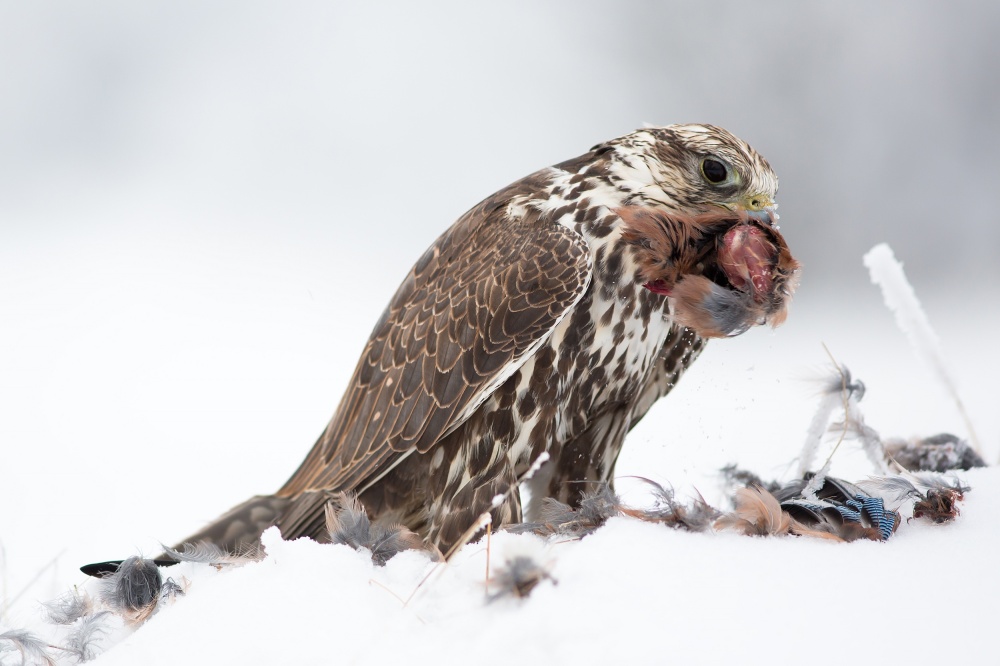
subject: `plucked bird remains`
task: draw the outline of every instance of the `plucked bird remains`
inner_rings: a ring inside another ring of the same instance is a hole
[[[955,470],[968,470],[973,468],[986,466],[985,461],[967,441],[949,433],[943,433],[924,438],[911,440],[890,440],[885,444],[886,453],[906,469],[940,472]]]
[[[795,522],[792,528],[793,533],[850,541],[860,538],[882,541],[887,540],[898,528],[901,518],[898,512],[886,508],[883,497],[871,495],[855,485],[843,480],[826,476],[814,492],[804,493],[811,484],[809,478],[792,481],[774,495],[781,507]]]
[[[140,624],[150,617],[155,611],[163,589],[163,580],[160,572],[154,561],[134,556],[122,562],[115,572],[102,579],[101,599],[106,605],[132,623]]]
[[[799,460],[800,477],[788,483],[764,482],[756,475],[732,465],[721,470],[727,486],[742,485],[734,494],[735,510],[715,522],[716,528],[737,530],[747,534],[794,534],[846,541],[862,538],[883,541],[888,539],[900,525],[902,518],[899,508],[905,502],[911,502],[913,518],[925,518],[937,523],[949,522],[959,515],[958,503],[970,489],[956,478],[945,476],[942,472],[981,466],[983,461],[967,443],[954,435],[942,434],[907,442],[895,441],[884,443],[877,432],[865,423],[860,404],[866,386],[841,365],[835,365],[835,374],[824,382],[817,411],[811,423]],[[838,445],[846,436],[857,440],[880,475],[855,484],[828,475],[831,458],[816,472],[809,471],[820,443],[827,432],[838,434]],[[843,409],[843,421],[827,424],[838,406]],[[891,467],[897,468],[898,474],[887,474]]]

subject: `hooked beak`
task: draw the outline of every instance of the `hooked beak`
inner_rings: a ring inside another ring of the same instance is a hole
[[[770,227],[776,228],[776,223],[779,217],[776,212],[777,206],[770,197],[762,195],[749,195],[739,202],[725,205],[729,209],[741,214],[745,214],[749,218],[756,220]]]

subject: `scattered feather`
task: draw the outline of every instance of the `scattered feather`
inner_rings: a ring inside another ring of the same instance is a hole
[[[918,473],[906,473],[894,476],[872,478],[858,484],[868,492],[884,498],[892,504],[899,504],[909,500],[913,501],[913,517],[927,519],[939,524],[953,521],[960,513],[958,504],[971,489],[955,477],[935,472],[922,472]]]
[[[526,598],[543,580],[550,580],[555,584],[555,580],[551,575],[548,566],[527,555],[518,555],[504,561],[503,565],[497,569],[490,581],[492,587],[496,590],[490,597],[491,601],[504,596],[513,596],[519,598]]]
[[[82,593],[76,589],[51,601],[42,603],[47,619],[54,624],[63,625],[68,625],[89,614],[93,609],[93,601],[90,596]]]
[[[107,621],[112,615],[110,611],[102,611],[86,617],[81,623],[68,637],[66,645],[62,648],[76,656],[79,663],[93,660],[100,652],[98,644],[109,632]]]
[[[897,462],[909,471],[925,471],[944,472],[954,470],[968,470],[972,468],[986,466],[982,457],[971,447],[967,441],[948,433],[943,433],[910,441],[900,440],[889,441],[886,445],[886,451]]]
[[[831,429],[845,432],[860,443],[864,452],[875,469],[881,474],[886,474],[889,470],[886,452],[878,432],[866,424],[859,406],[855,401],[848,401],[848,412],[846,416],[846,423],[836,423],[832,425]]]
[[[9,630],[0,634],[0,652],[15,649],[21,654],[22,665],[35,664],[43,664],[47,666],[55,666],[55,661],[49,654],[48,650],[51,646],[30,632],[23,630]]]
[[[926,471],[907,473],[908,477],[914,480],[915,484],[928,489],[952,489],[964,493],[970,491],[971,487],[965,485],[958,477],[953,474]]]
[[[916,487],[912,481],[900,475],[893,476],[872,477],[867,480],[859,482],[857,485],[870,494],[879,496],[892,505],[898,506],[906,500],[919,497],[924,493]]]
[[[861,400],[865,392],[865,385],[859,380],[854,380],[849,369],[842,364],[835,364],[833,372],[821,381],[820,402],[811,420],[799,457],[798,476],[803,477],[812,469],[817,451],[827,431],[827,425],[835,410],[851,401],[856,402]]]
[[[582,522],[598,525],[602,525],[610,518],[621,514],[622,505],[619,497],[613,492],[608,484],[602,484],[593,493],[586,493],[582,496],[579,508],[575,511]]]
[[[620,501],[607,484],[601,484],[597,490],[583,495],[579,507],[575,509],[552,498],[543,499],[539,513],[539,522],[524,524],[514,531],[531,531],[542,536],[558,535],[579,538],[591,533],[606,523],[609,518],[622,515],[622,506]]]
[[[162,588],[162,578],[159,570],[153,561],[134,556],[123,561],[116,572],[102,579],[100,589],[101,600],[112,610],[123,617],[129,624],[142,624],[156,611]]]
[[[424,543],[421,537],[404,526],[397,524],[385,525],[371,522],[364,508],[356,496],[345,493],[339,493],[335,501],[331,501],[325,506],[326,526],[331,542],[335,544],[346,544],[356,549],[364,548],[370,551],[372,562],[378,566],[382,566],[392,557],[403,550],[416,549],[424,549]]]
[[[708,504],[700,494],[692,502],[690,506],[685,505],[677,501],[673,489],[664,486],[644,477],[636,477],[650,485],[656,506],[652,509],[633,509],[625,507],[620,507],[623,514],[649,522],[653,522],[666,525],[673,528],[699,532],[709,529],[717,518],[721,516],[720,512]]]
[[[882,541],[888,539],[896,530],[901,519],[897,511],[886,507],[882,497],[871,495],[857,485],[827,475],[816,490],[807,494],[806,489],[811,487],[813,479],[798,480],[785,486],[777,495],[782,507],[798,524],[793,526],[792,533],[813,536],[807,530],[824,532],[833,534],[843,541],[852,541],[859,538]]]
[[[203,541],[196,543],[184,543],[181,550],[174,549],[164,545],[164,554],[178,562],[186,562],[211,565],[219,569],[228,566],[240,566],[249,562],[262,560],[264,556],[263,549],[259,546],[242,550],[236,553],[231,553],[210,542]]]
[[[163,583],[160,596],[160,601],[174,601],[177,597],[186,595],[186,589],[171,578],[166,578]]]
[[[749,536],[774,536],[788,533],[791,525],[790,517],[784,512],[775,496],[765,489],[758,486],[737,489],[734,499],[735,507],[734,511],[724,514],[714,522],[715,529],[726,530],[733,530]]]
[[[730,464],[720,469],[723,479],[723,484],[726,489],[734,489],[738,487],[757,486],[764,488],[773,493],[778,490],[782,485],[775,481],[765,482],[760,476],[748,470],[743,469],[734,464]]]
[[[733,530],[749,536],[770,536],[790,534],[840,541],[851,541],[861,538],[883,541],[889,538],[899,525],[900,517],[898,513],[885,507],[882,498],[869,495],[854,484],[828,476],[817,474],[793,481],[772,493],[758,486],[737,489],[734,499],[735,509],[716,520],[713,526],[720,530]]]

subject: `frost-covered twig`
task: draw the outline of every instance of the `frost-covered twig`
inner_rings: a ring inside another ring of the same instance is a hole
[[[816,453],[827,430],[827,425],[833,412],[837,406],[842,406],[846,420],[852,402],[858,402],[864,395],[865,387],[861,380],[854,381],[849,369],[836,361],[826,345],[823,346],[832,363],[835,374],[824,380],[820,403],[811,421],[799,458],[798,477],[803,479],[811,469],[814,462]],[[841,434],[833,452],[837,450],[845,435],[846,429]],[[823,467],[829,467],[829,457]]]
[[[549,460],[549,454],[543,450],[535,459],[527,470],[512,484],[504,492],[497,495],[492,500],[490,509],[479,516],[471,526],[449,550],[444,555],[444,559],[448,560],[453,555],[479,532],[492,522],[491,511],[504,503],[513,493],[519,492],[520,485],[531,479],[541,466]]]
[[[806,473],[810,471],[815,460],[815,455],[826,432],[828,423],[834,411],[842,401],[839,389],[835,392],[824,391],[820,398],[820,402],[815,412],[808,428],[805,441],[801,450],[797,472],[798,477],[804,477]]]
[[[836,374],[826,381],[822,392],[821,403],[810,424],[805,442],[799,457],[798,477],[805,479],[812,466],[816,452],[826,431],[830,416],[838,405],[843,409],[844,421],[831,427],[840,431],[838,440],[820,470],[811,478],[804,491],[804,497],[814,497],[829,472],[835,454],[850,431],[852,422],[857,418],[860,422],[861,414],[858,402],[864,397],[865,385],[859,380],[854,380],[848,368],[838,362],[824,343],[823,347],[832,362]]]
[[[872,282],[880,287],[886,304],[894,313],[897,324],[909,340],[915,351],[928,365],[950,394],[963,418],[973,446],[977,453],[982,455],[977,436],[952,378],[943,359],[940,343],[911,285],[906,277],[901,263],[897,260],[888,244],[882,243],[872,248],[864,257],[864,264],[868,268]]]
[[[0,617],[5,617],[7,612],[39,579],[46,571],[57,564],[58,560],[67,550],[63,549],[51,560],[37,571],[30,581],[11,599],[8,600],[5,598],[2,606],[0,606]],[[6,583],[5,585],[5,596],[6,594]]]
[[[848,409],[843,423],[833,425],[834,428],[841,429],[859,442],[867,457],[879,474],[886,474],[889,470],[885,448],[877,431],[865,423],[864,417],[856,401],[851,400],[848,405]]]

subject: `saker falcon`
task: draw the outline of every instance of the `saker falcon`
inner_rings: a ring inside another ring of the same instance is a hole
[[[529,517],[544,496],[575,506],[584,493],[611,482],[625,435],[674,384],[711,338],[737,335],[757,324],[778,325],[785,317],[798,268],[775,224],[776,177],[768,163],[746,143],[722,129],[705,124],[645,128],[598,145],[583,155],[529,175],[483,200],[440,236],[413,266],[373,329],[339,407],[300,467],[276,494],[251,498],[185,541],[206,540],[233,551],[256,543],[262,530],[276,524],[285,539],[307,536],[325,541],[324,507],[339,491],[354,492],[373,520],[403,524],[448,554],[470,536],[479,517],[489,512],[495,527],[523,520],[518,484],[544,451],[549,458],[527,482],[533,502],[525,510]]]

